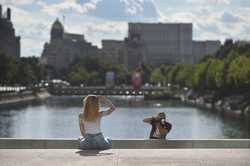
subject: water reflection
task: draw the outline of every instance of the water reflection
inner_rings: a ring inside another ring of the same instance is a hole
[[[110,116],[102,120],[102,127],[104,134],[114,138],[148,138],[150,126],[142,122],[142,118],[154,115],[158,112],[165,112],[168,120],[173,124],[173,128],[168,138],[242,138],[249,138],[249,123],[239,120],[235,120],[231,118],[226,118],[221,114],[213,112],[207,110],[203,110],[184,105],[176,101],[144,101],[142,97],[138,97],[135,99],[131,97],[109,97],[117,107],[117,111]],[[75,138],[79,136],[78,119],[77,121],[78,115],[82,108],[82,97],[75,96],[71,97],[52,97],[46,100],[42,100],[15,106],[0,108],[0,137],[6,137],[49,138]]]

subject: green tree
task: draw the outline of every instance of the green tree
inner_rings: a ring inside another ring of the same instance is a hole
[[[90,75],[87,70],[83,67],[79,67],[81,68],[76,69],[76,71],[72,71],[67,77],[69,79],[67,79],[70,83],[71,85],[75,85],[79,86],[81,84],[87,84],[87,82],[89,79]]]
[[[187,64],[182,64],[184,65],[180,65],[178,72],[176,74],[176,81],[179,85],[184,86],[186,86],[191,87],[192,85],[192,77],[193,69],[193,65]]]
[[[95,71],[94,71],[89,74],[89,79],[88,77],[87,83],[89,86],[93,86],[102,85],[104,84],[104,79],[99,76],[101,74]]]
[[[16,58],[14,57],[9,56],[5,55],[3,54],[4,53],[0,54],[0,84],[5,85],[5,84],[7,85],[15,83],[15,77],[18,70],[17,66],[17,62],[18,63]]]
[[[167,75],[167,79],[170,83],[174,84],[178,84],[178,83],[176,79],[177,74],[179,71],[180,69],[181,71],[182,65],[183,64],[178,64],[174,65],[168,73]]]
[[[215,78],[217,73],[217,69],[218,71],[217,67],[220,62],[220,60],[213,58],[211,58],[207,61],[209,61],[209,65],[207,67],[206,76],[205,74],[206,80],[205,85],[206,83],[206,88],[210,90],[216,89],[216,78]]]
[[[199,64],[196,64],[194,68],[194,72],[192,78],[192,87],[196,89],[203,90],[205,90],[206,86],[206,74],[208,67],[210,63],[209,61],[205,61],[207,62],[203,62]]]
[[[250,58],[248,58],[245,56],[239,56],[233,60],[230,64],[227,74],[226,79],[227,84],[235,88],[245,87],[250,85]]]
[[[162,83],[163,84],[164,83],[166,79],[162,72],[160,68],[155,68],[157,69],[154,69],[151,75],[151,79],[150,77],[151,82],[156,83]]]
[[[116,84],[120,85],[122,84],[126,84],[127,82],[127,75],[128,73],[123,65],[115,65],[112,70],[113,72],[114,70],[115,74]]]

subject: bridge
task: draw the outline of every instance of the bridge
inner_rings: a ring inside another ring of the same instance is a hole
[[[74,86],[66,87],[59,87],[61,86],[55,87],[55,86],[49,88],[49,92],[54,95],[86,95],[90,94],[101,95],[124,95],[129,96],[148,95],[171,95],[170,90],[166,87],[145,87],[137,90],[132,88],[133,87],[116,87],[112,88],[100,87],[72,87]]]

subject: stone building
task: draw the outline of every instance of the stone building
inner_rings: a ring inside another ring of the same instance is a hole
[[[9,8],[7,8],[7,10],[4,14],[3,12],[1,4],[0,7],[0,54],[1,52],[9,56],[20,57],[20,37],[15,35],[15,30],[12,23],[11,18],[11,9]]]
[[[83,35],[67,33],[64,32],[64,28],[58,19],[52,24],[50,43],[45,43],[42,55],[42,62],[58,70],[65,68],[77,57],[86,56],[98,56],[104,58],[110,59],[113,64],[124,64],[126,68],[133,69],[140,64],[147,64],[155,66],[162,64],[166,64],[187,63],[191,64],[196,63],[206,55],[215,53],[220,46],[220,41],[193,41],[193,27],[192,23],[129,23],[128,36],[123,40],[102,40],[102,49],[100,50],[95,46],[85,40]]]
[[[99,49],[95,46],[85,40],[84,35],[79,34],[67,33],[65,32],[64,27],[58,19],[56,19],[56,20],[53,24],[51,30],[51,35],[50,41],[49,43],[45,43],[44,48],[42,54],[42,63],[47,65],[51,67],[56,71],[58,71],[67,67],[71,64],[76,57],[93,56],[97,56],[99,53]]]
[[[192,23],[129,23],[128,34],[124,41],[107,42],[110,40],[103,41],[103,49],[106,55],[111,55],[114,57],[121,57],[119,63],[123,63],[128,69],[133,69],[140,64],[149,64],[155,66],[162,64],[190,63],[189,64],[197,63],[205,56],[209,54],[213,54],[219,49],[220,45],[220,41],[193,41],[193,28]]]
[[[219,40],[217,41],[193,41],[193,52],[192,50],[193,61],[194,63],[198,63],[205,55],[210,55],[216,53],[216,52],[219,48],[221,45],[220,41]]]
[[[118,40],[102,40],[102,49],[100,54],[101,56],[109,59],[112,63],[117,64],[126,64],[125,50],[125,45],[124,41]]]
[[[164,63],[174,64],[178,62],[183,63],[192,61],[191,57],[192,55],[192,24],[174,24],[170,23],[166,24],[158,23],[159,24],[151,23],[129,23],[128,38],[126,39],[126,43],[128,63],[128,68],[133,68],[140,63],[155,65],[153,66]]]

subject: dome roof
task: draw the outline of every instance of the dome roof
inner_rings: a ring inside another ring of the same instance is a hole
[[[64,28],[62,24],[59,20],[58,17],[54,23],[53,22],[52,29],[62,29],[63,31]]]

